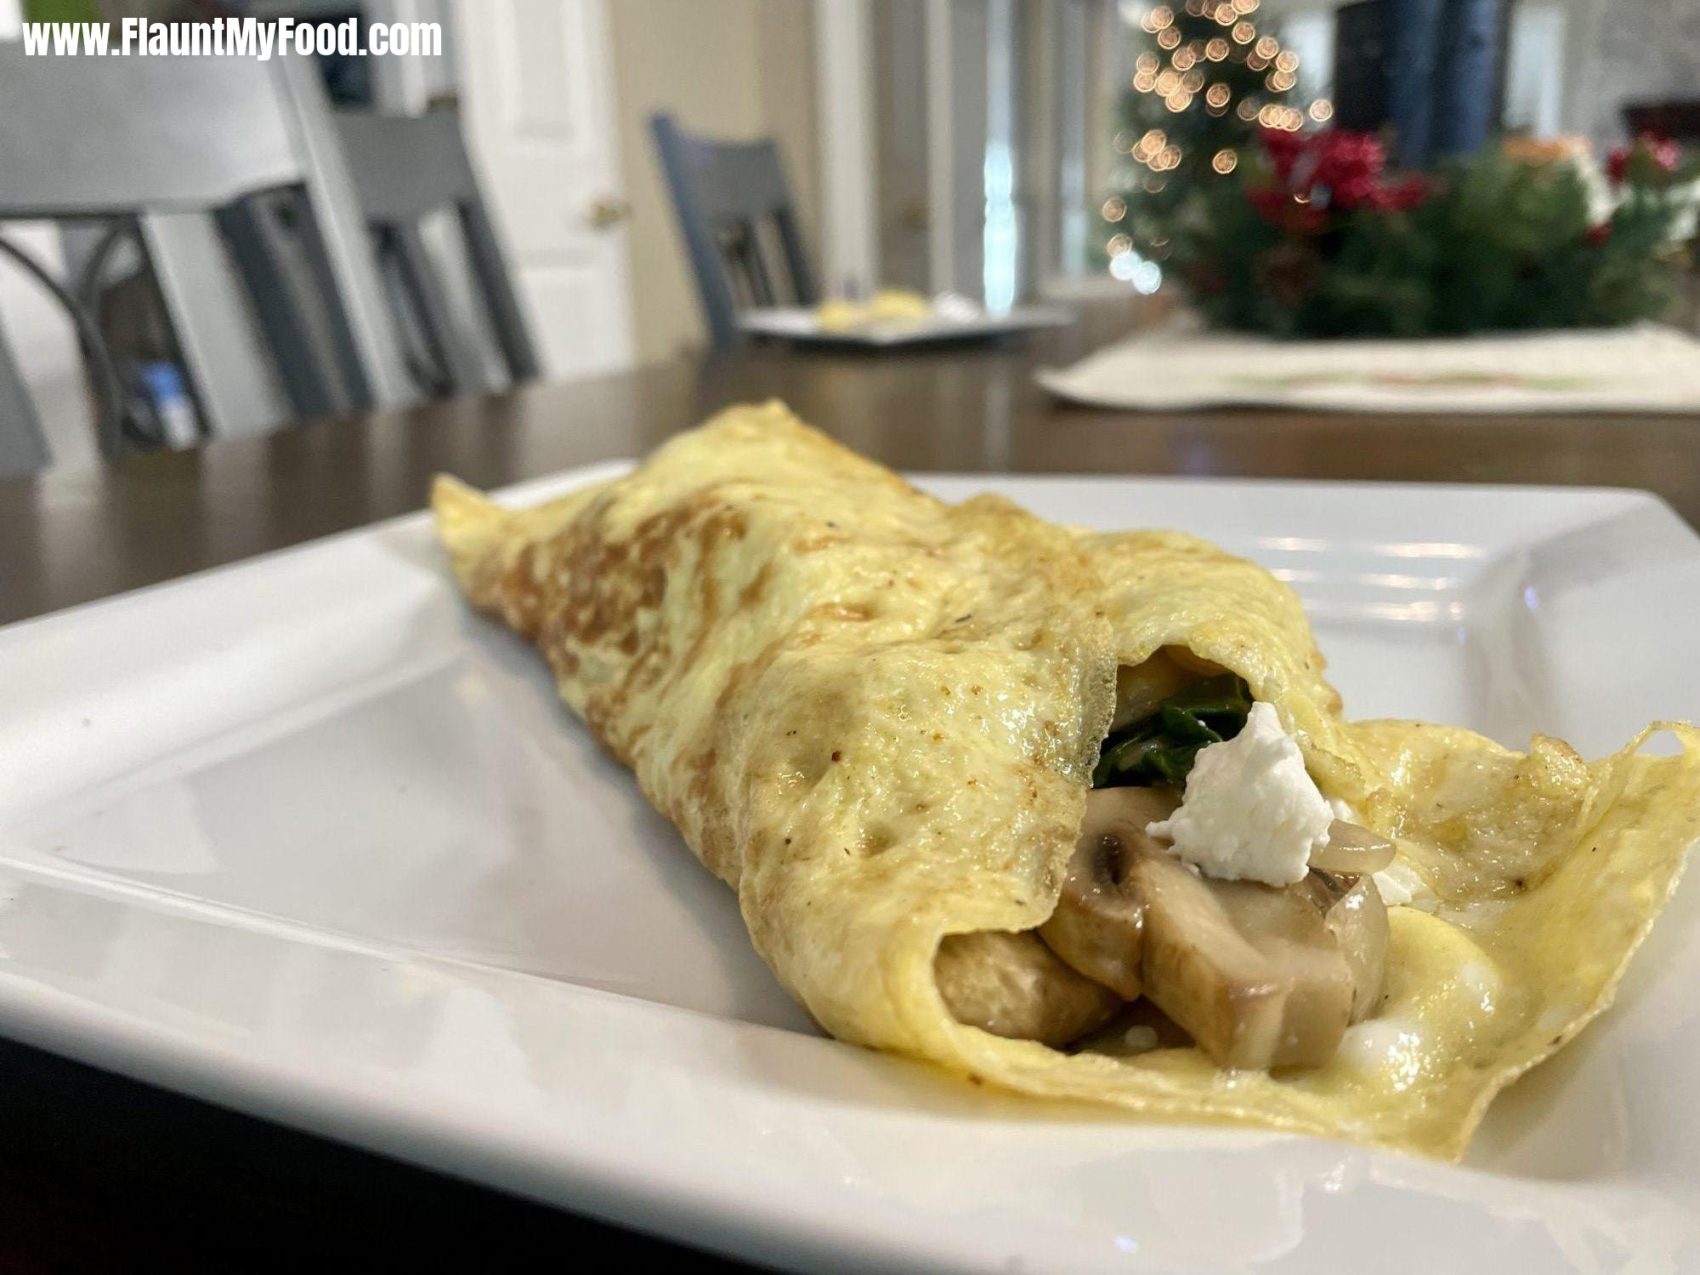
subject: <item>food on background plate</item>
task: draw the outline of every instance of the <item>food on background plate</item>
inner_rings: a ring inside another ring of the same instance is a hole
[[[815,308],[816,325],[823,331],[844,332],[877,325],[912,323],[928,320],[934,316],[934,304],[925,296],[906,289],[880,289],[865,302],[842,299],[827,300]]]
[[[1700,735],[1682,724],[1651,728],[1619,754],[1588,764],[1558,740],[1536,737],[1527,753],[1509,751],[1464,729],[1391,721],[1346,723],[1295,594],[1257,565],[1178,532],[1088,533],[1045,522],[989,495],[951,506],[798,423],[781,405],[732,409],[661,448],[634,472],[530,509],[505,510],[449,477],[432,499],[455,575],[473,604],[500,617],[543,651],[562,694],[704,863],[735,889],[754,946],[786,989],[837,1038],[928,1059],[977,1081],[1033,1095],[1094,1100],[1160,1117],[1228,1120],[1459,1156],[1493,1095],[1573,1036],[1608,1004],[1627,960],[1678,880],[1685,850],[1700,830]],[[1680,756],[1640,756],[1653,730],[1665,729],[1682,745]]]

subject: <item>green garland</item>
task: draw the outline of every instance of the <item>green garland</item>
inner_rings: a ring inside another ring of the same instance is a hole
[[[1300,138],[1266,134],[1264,155],[1207,191],[1202,214],[1179,243],[1179,264],[1200,310],[1217,326],[1285,337],[1423,337],[1501,331],[1618,326],[1662,315],[1672,302],[1684,250],[1672,237],[1686,206],[1678,188],[1700,171],[1682,162],[1671,144],[1646,138],[1612,158],[1616,203],[1601,220],[1585,170],[1574,156],[1528,145],[1486,150],[1422,178],[1390,178],[1375,138],[1335,132]]]

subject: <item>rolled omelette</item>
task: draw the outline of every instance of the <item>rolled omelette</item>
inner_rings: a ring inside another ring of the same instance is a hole
[[[630,474],[529,509],[503,509],[452,478],[438,478],[432,504],[456,579],[470,601],[540,648],[564,698],[707,867],[734,889],[753,945],[783,986],[835,1038],[928,1060],[970,1079],[1037,1097],[1095,1101],[1160,1119],[1238,1122],[1458,1158],[1495,1093],[1562,1045],[1608,1005],[1627,962],[1677,883],[1686,850],[1700,832],[1700,738],[1688,725],[1658,724],[1608,759],[1587,764],[1563,743],[1539,736],[1520,754],[1464,730],[1407,722],[1346,723],[1295,594],[1265,570],[1187,535],[1158,531],[1097,535],[1049,524],[992,495],[947,505],[803,425],[779,404],[734,408],[666,444]],[[1258,1070],[1223,1065],[1182,1037],[1130,1052],[1089,1033],[1058,1048],[983,1011],[1043,988],[1100,1022],[1118,999],[1059,962],[1034,934],[1057,916],[1123,678],[1158,655],[1236,677],[1280,718],[1318,791],[1397,847],[1386,911],[1385,968],[1373,1006],[1319,1065]],[[1679,739],[1678,756],[1642,756],[1639,747],[1658,729]]]

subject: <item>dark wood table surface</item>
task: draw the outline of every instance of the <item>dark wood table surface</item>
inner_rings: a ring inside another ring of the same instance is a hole
[[[1700,523],[1700,416],[1457,417],[1236,411],[1139,415],[1053,404],[1030,380],[1034,365],[1070,360],[1109,334],[1103,321],[1022,344],[879,355],[809,353],[762,346],[714,361],[684,360],[635,373],[303,426],[261,439],[219,442],[196,451],[144,457],[110,468],[0,484],[0,622],[15,621],[421,508],[431,474],[445,470],[490,486],[604,458],[638,455],[724,404],[777,397],[851,446],[897,467],[919,471],[1112,473],[1629,486],[1660,493],[1692,524]],[[328,1255],[345,1260],[423,1248],[442,1259],[491,1259],[521,1241],[568,1260],[612,1239],[614,1256],[679,1261],[682,1251],[165,1092],[13,1043],[0,1042],[0,1270],[67,1270],[134,1265],[146,1256],[235,1269]]]
[[[606,379],[532,385],[504,394],[308,425],[262,438],[215,443],[195,451],[148,456],[110,468],[0,484],[0,623],[19,619],[419,509],[432,473],[447,470],[485,487],[606,458],[636,456],[725,404],[776,397],[854,448],[898,468],[927,471],[1155,474],[1623,486],[1656,491],[1693,524],[1700,524],[1700,416],[1459,416],[1265,411],[1125,413],[1055,403],[1031,381],[1033,366],[1076,358],[1103,329],[1073,329],[1025,345],[945,348],[905,354],[805,353],[765,346],[715,361],[684,360]]]

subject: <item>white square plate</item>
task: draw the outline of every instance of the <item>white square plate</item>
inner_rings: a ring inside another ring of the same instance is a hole
[[[1021,1102],[817,1036],[751,952],[734,903],[557,702],[541,661],[511,636],[468,614],[449,583],[424,516],[412,517],[0,631],[0,1031],[101,1065],[552,1202],[754,1258],[816,1267],[1045,1270],[1676,1270],[1700,1267],[1700,1110],[1691,1100],[1700,1046],[1700,937],[1695,889],[1683,889],[1631,972],[1616,1009],[1498,1102],[1463,1168],[1290,1135],[1137,1123],[1108,1111]],[[1691,627],[1700,610],[1700,543],[1664,505],[1633,492],[1138,480],[932,478],[924,484],[950,499],[993,488],[1045,515],[1100,527],[1175,526],[1206,535],[1281,572],[1301,591],[1353,715],[1409,715],[1465,724],[1512,744],[1545,729],[1600,755],[1656,716],[1700,717]],[[513,490],[525,502],[613,471],[604,466]]]
[[[1075,316],[1061,307],[1026,306],[999,313],[957,317],[942,315],[877,323],[850,329],[825,329],[820,326],[811,307],[780,307],[752,309],[738,315],[740,328],[749,333],[780,338],[799,344],[891,348],[984,339],[1069,324]]]

